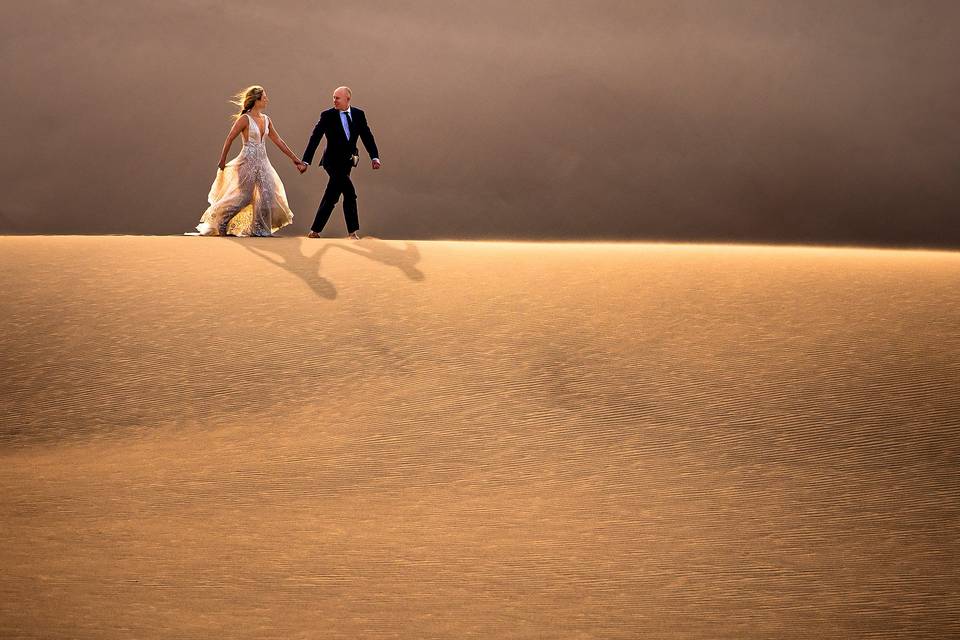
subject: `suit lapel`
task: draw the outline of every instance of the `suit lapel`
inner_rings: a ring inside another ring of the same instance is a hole
[[[346,138],[346,133],[343,127],[343,121],[341,115],[342,112],[336,109],[331,109],[332,114],[330,119],[334,120],[332,124],[340,134]]]

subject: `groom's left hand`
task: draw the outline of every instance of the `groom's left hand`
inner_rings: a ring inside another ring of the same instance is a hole
[[[372,162],[372,168],[375,170],[380,169],[381,165],[381,163],[379,159],[373,159]]]

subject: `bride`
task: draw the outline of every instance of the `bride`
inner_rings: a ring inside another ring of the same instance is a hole
[[[294,162],[301,174],[308,168],[289,148],[279,135],[272,121],[263,111],[270,101],[263,87],[254,85],[239,93],[232,102],[241,109],[234,117],[235,121],[225,141],[219,162],[217,175],[208,196],[209,205],[192,235],[247,236],[270,236],[282,227],[292,222],[293,214],[289,207],[282,181],[266,155],[266,138],[272,140],[277,147]],[[227,163],[226,158],[233,141],[238,135],[242,136],[243,144],[240,154]]]

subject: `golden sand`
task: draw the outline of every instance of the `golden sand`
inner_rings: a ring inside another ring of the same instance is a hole
[[[960,480],[960,253],[941,252],[711,245],[363,241],[157,237],[0,237],[2,327],[0,346],[0,638],[943,638],[960,633]]]

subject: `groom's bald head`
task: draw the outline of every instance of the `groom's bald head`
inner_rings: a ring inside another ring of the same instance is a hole
[[[349,106],[350,100],[352,96],[352,92],[350,88],[345,86],[340,86],[333,92],[334,107],[341,111],[346,110]]]

